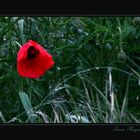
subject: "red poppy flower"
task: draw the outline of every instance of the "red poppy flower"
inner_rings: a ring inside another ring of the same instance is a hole
[[[30,40],[22,46],[19,51],[17,57],[17,66],[18,74],[21,76],[31,78],[38,78],[43,75],[44,75],[45,71],[49,69],[54,65],[54,60],[53,62],[52,57],[41,45],[34,41]]]

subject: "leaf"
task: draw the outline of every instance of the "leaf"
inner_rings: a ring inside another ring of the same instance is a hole
[[[24,92],[19,92],[19,95],[24,108],[29,119],[31,123],[34,123],[35,121],[35,115],[30,101],[28,95]]]
[[[0,117],[4,123],[6,122],[4,117],[1,111],[0,112]]]
[[[78,115],[74,115],[66,114],[65,116],[67,120],[68,120],[72,123],[79,123],[77,122],[86,123],[90,123],[90,122],[87,117],[82,116]]]
[[[26,41],[26,38],[24,34],[24,20],[23,19],[19,20],[18,20],[17,24],[18,22],[19,31],[20,29],[20,34],[22,42],[23,43],[27,42]]]
[[[22,19],[23,20],[19,20],[18,23],[19,28],[21,36],[23,36],[23,30],[24,24],[24,20]]]

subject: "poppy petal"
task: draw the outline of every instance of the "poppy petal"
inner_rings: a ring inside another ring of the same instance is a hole
[[[37,43],[34,41],[30,40],[21,47],[18,53],[17,62],[17,68],[19,75],[30,78],[38,78],[43,75],[44,75],[46,70],[50,69],[54,64],[54,61],[52,59],[52,55],[51,55],[42,47]],[[27,57],[28,50],[30,46],[32,46],[40,53],[34,57],[36,58],[30,59]]]

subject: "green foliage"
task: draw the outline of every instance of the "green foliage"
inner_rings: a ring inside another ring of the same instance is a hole
[[[140,38],[139,21],[139,17],[62,17],[0,17],[0,107],[0,122],[3,123],[139,123],[139,119],[140,115],[139,111],[140,97],[140,66],[140,58],[139,54],[140,46],[139,36]],[[17,72],[16,65],[17,53],[21,45],[31,39],[34,40],[43,46],[53,57],[55,65],[41,77],[38,79],[32,79],[20,77]]]

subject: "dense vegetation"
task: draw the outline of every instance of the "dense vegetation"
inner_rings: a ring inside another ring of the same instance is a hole
[[[140,113],[139,109],[140,105],[140,33],[140,17],[63,17],[0,17],[0,119],[0,123],[139,123]],[[45,73],[45,75],[37,79],[33,79],[21,77],[17,72],[17,54],[20,47],[30,39],[34,40],[43,46],[53,57],[55,63],[53,67]]]

